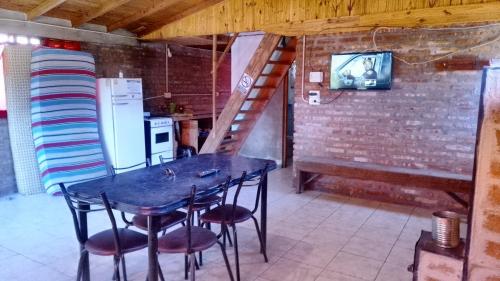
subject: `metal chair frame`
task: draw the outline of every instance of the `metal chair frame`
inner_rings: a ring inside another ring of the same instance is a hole
[[[186,223],[187,235],[187,249],[185,259],[186,265],[185,269],[186,277],[189,269],[190,280],[193,281],[195,280],[195,272],[197,268],[196,253],[192,247],[192,232],[191,230],[193,225],[190,223]],[[194,213],[194,208],[196,200],[196,186],[192,185],[191,192],[188,202],[187,214],[186,219],[187,222],[193,221]],[[216,243],[220,246],[222,252],[226,267],[230,276],[230,280],[234,281],[234,278],[224,246],[218,239]]]
[[[60,183],[59,185],[72,216],[76,236],[80,246],[80,256],[78,264],[77,275],[76,280],[78,281],[83,279],[83,264],[85,257],[89,255],[88,251],[85,247],[85,241],[83,239],[83,231],[80,225],[80,218],[76,213],[89,213],[101,211],[106,211],[110,221],[113,235],[116,252],[114,256],[114,271],[113,280],[120,281],[120,264],[121,262],[123,276],[124,280],[127,281],[126,264],[124,254],[121,245],[115,218],[110,204],[105,192],[101,192],[100,195],[102,203],[96,203],[91,201],[91,198],[84,200],[73,196],[68,193],[64,184]],[[160,268],[160,276],[163,277]],[[98,206],[98,208],[93,208],[94,206]]]
[[[237,206],[238,198],[241,190],[243,186],[256,186],[253,184],[245,185],[246,177],[246,170],[242,174],[235,193],[232,204],[232,208],[229,214],[223,214],[226,216],[225,220],[229,218],[229,222],[227,225],[222,221],[221,228],[221,233],[218,235],[223,237],[225,246],[225,234],[229,233],[228,226],[232,228],[233,235],[235,254],[236,275],[238,281],[240,280],[239,256],[238,249],[237,230],[235,221],[235,213]],[[257,193],[254,208],[251,212],[252,215],[251,218],[254,222],[257,234],[259,239],[260,245],[260,251],[263,255],[266,263],[268,262],[267,254],[263,246],[263,240],[259,225],[257,220],[255,214],[258,210],[260,202],[260,198],[261,192],[265,177],[268,172],[268,165],[266,164],[261,173],[257,186]],[[222,206],[226,206],[227,196],[229,184],[224,187]]]

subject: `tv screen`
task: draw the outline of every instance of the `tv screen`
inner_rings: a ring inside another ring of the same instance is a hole
[[[359,90],[382,89],[391,89],[392,71],[392,52],[372,52],[370,53],[360,53],[338,54],[332,54],[331,59],[330,88],[335,90],[342,89],[355,89]]]

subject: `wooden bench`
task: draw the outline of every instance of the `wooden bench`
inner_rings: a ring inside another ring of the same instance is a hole
[[[420,188],[443,191],[456,201],[467,208],[469,203],[456,194],[463,193],[468,194],[473,187],[472,176],[452,173],[448,172],[423,169],[416,169],[388,166],[370,163],[354,162],[316,157],[304,157],[294,161],[294,184],[297,193],[303,192],[305,184],[312,180],[311,174],[335,176],[354,179],[376,181],[409,187]]]

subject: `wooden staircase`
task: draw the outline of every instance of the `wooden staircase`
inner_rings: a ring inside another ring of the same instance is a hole
[[[266,34],[262,40],[254,55],[247,66],[237,86],[231,95],[208,138],[199,153],[213,153],[215,152],[233,154],[237,153],[243,144],[280,84],[295,59],[297,39],[284,37],[272,34]]]

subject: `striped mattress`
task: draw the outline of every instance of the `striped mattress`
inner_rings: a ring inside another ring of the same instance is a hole
[[[105,176],[107,172],[98,131],[96,104],[96,89],[95,64],[92,55],[84,52],[47,48],[38,48],[33,51],[31,65],[31,81],[32,131],[35,145],[35,149],[43,183],[47,192],[53,194],[59,191],[58,183],[64,183],[68,185]]]

